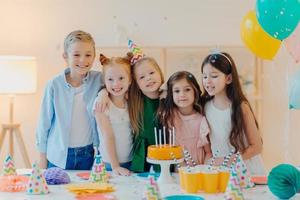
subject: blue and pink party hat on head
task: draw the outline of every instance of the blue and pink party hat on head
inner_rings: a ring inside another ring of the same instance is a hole
[[[141,48],[138,47],[133,41],[129,39],[128,42],[128,46],[133,55],[133,56],[130,61],[131,63],[131,65],[133,65],[139,60],[145,56],[142,51]]]

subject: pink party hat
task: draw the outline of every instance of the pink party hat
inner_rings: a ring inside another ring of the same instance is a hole
[[[13,159],[12,158],[9,154],[8,154],[5,159],[4,162],[3,171],[3,175],[6,176],[13,175],[17,175],[16,170]]]
[[[243,188],[250,188],[254,187],[254,183],[251,180],[250,174],[241,156],[239,155],[235,166],[238,178],[239,178],[240,186]]]
[[[89,181],[93,182],[106,183],[108,182],[108,175],[105,166],[104,162],[102,160],[100,155],[96,155],[95,158],[91,173],[90,174]]]
[[[30,194],[47,194],[49,193],[49,189],[45,179],[41,170],[36,161],[32,166],[32,171],[27,187],[27,193]]]
[[[146,190],[144,195],[143,200],[162,200],[158,185],[153,176],[149,176],[149,184],[146,185]]]
[[[144,55],[141,49],[134,43],[133,42],[133,41],[129,39],[128,42],[128,46],[133,55],[133,56],[130,62],[131,62],[131,65],[133,65],[140,59],[144,57]]]
[[[244,199],[243,194],[241,190],[240,183],[239,184],[239,179],[235,170],[233,169],[231,172],[230,179],[227,185],[227,186],[224,198],[226,200],[242,200]]]

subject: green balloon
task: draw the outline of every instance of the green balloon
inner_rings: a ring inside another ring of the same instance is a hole
[[[288,37],[294,30],[297,26],[300,19],[300,0],[257,0],[256,5],[256,15],[259,23],[266,32],[271,36],[277,39],[282,40]]]

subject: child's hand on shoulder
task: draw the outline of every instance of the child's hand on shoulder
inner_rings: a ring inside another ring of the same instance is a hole
[[[114,170],[112,170],[114,174],[124,176],[130,176],[131,174],[131,172],[127,169],[119,166],[114,168],[112,169]]]
[[[95,104],[94,109],[95,112],[99,112],[101,113],[105,112],[106,108],[108,107],[109,101],[109,95],[106,89],[103,89],[99,91],[97,96],[95,100]]]
[[[161,99],[165,99],[167,96],[167,83],[163,83],[159,89],[159,94],[160,92],[159,98]]]

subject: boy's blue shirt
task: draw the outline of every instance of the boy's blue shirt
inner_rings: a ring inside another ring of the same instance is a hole
[[[49,161],[59,167],[65,168],[67,157],[69,140],[69,136],[71,128],[72,112],[73,101],[75,92],[74,88],[66,81],[66,74],[70,73],[70,68],[67,68],[60,74],[48,82],[46,87],[44,96],[42,101],[41,112],[36,134],[37,140],[37,145],[39,152],[46,154]],[[101,85],[103,84],[100,72],[90,71],[84,79],[83,82],[84,92],[83,96],[90,122],[93,139],[93,145],[98,147],[99,143],[96,122],[93,113],[93,104]]]

